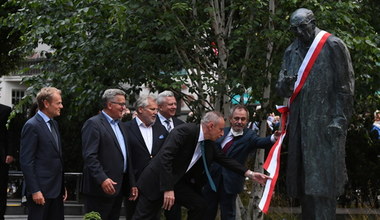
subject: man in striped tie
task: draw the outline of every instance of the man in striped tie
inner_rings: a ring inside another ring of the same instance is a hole
[[[257,148],[264,148],[269,150],[277,138],[281,134],[278,132],[265,138],[258,137],[256,133],[251,129],[247,128],[247,124],[249,120],[249,110],[243,105],[236,105],[231,108],[229,119],[231,127],[224,128],[224,135],[216,140],[217,146],[222,149],[225,155],[234,159],[244,165],[249,156],[254,154]],[[236,220],[236,202],[237,194],[242,192],[245,178],[223,167],[217,163],[213,163],[210,168],[210,172],[217,189],[215,193],[207,184],[204,188],[203,193],[208,205],[207,211],[203,218],[205,220],[212,220],[216,217],[218,206],[220,206],[220,212],[221,220]]]

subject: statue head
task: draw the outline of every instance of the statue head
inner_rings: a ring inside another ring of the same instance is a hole
[[[290,18],[290,28],[293,33],[304,43],[308,45],[312,42],[315,36],[315,18],[313,13],[310,9],[300,8],[293,12]]]

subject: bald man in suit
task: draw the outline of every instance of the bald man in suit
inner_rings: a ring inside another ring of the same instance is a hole
[[[229,168],[243,176],[247,176],[263,184],[269,177],[263,174],[252,172],[234,160],[226,157],[215,145],[214,141],[223,135],[224,121],[223,116],[217,112],[208,112],[202,119],[201,125],[190,123],[178,126],[172,130],[159,153],[144,170],[139,179],[137,185],[139,189],[140,195],[133,220],[149,220],[155,218],[161,207],[169,211],[176,201],[178,204],[188,208],[188,219],[193,220],[200,219],[206,211],[207,204],[202,195],[201,188],[206,182],[205,171],[207,174],[208,168],[212,161],[216,161],[224,166]],[[209,184],[212,184],[209,178]]]

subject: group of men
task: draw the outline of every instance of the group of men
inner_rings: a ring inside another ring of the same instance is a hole
[[[249,170],[243,166],[250,152],[258,148],[268,149],[278,137],[280,133],[261,139],[251,130],[246,128],[249,117],[249,113],[245,106],[239,105],[232,107],[229,118],[231,126],[226,128],[223,116],[218,112],[212,111],[205,114],[199,124],[185,123],[175,118],[177,104],[173,93],[166,91],[159,94],[157,98],[151,94],[140,96],[136,102],[137,117],[125,124],[120,121],[126,108],[126,94],[120,89],[107,89],[102,96],[103,110],[85,122],[82,129],[82,150],[84,163],[82,191],[85,197],[85,212],[95,211],[100,213],[102,219],[119,219],[122,201],[125,197],[127,219],[137,220],[159,219],[161,207],[166,211],[166,219],[181,219],[181,205],[188,210],[188,219],[214,219],[219,205],[222,220],[235,219],[235,202],[237,194],[243,190],[244,176],[263,184],[270,178],[266,175]],[[289,107],[288,135],[286,141],[289,154],[287,180],[290,195],[301,199],[303,219],[335,219],[335,197],[340,194],[347,178],[344,161],[344,145],[348,121],[352,111],[353,75],[350,57],[347,49],[340,39],[333,36],[328,38],[313,67],[307,80],[297,98]],[[29,219],[63,219],[63,202],[66,198],[66,192],[63,181],[62,147],[57,123],[53,118],[60,115],[60,111],[63,107],[60,90],[52,87],[44,88],[37,94],[38,112],[24,125],[21,136],[20,160],[21,168],[24,173],[29,213]],[[277,87],[280,96],[290,97],[298,80],[297,73],[313,41],[321,31],[316,27],[313,13],[307,9],[297,9],[290,18],[291,28],[297,38],[285,53],[283,65]],[[2,160],[9,163],[2,155]]]
[[[210,219],[215,218],[218,202],[223,206],[222,213],[223,219],[234,219],[236,194],[242,191],[244,177],[248,177],[263,184],[270,177],[249,170],[243,166],[249,153],[260,147],[270,147],[275,137],[259,138],[252,130],[245,128],[250,116],[245,106],[239,105],[232,108],[230,119],[232,128],[224,128],[225,122],[221,114],[213,111],[205,114],[200,125],[191,123],[186,123],[174,117],[177,109],[176,99],[172,91],[164,91],[156,96],[152,94],[142,94],[136,101],[137,117],[125,123],[120,121],[127,106],[125,92],[119,89],[107,89],[102,96],[103,109],[96,115],[87,120],[82,127],[82,153],[84,164],[82,190],[86,212],[97,211],[103,219],[119,219],[123,200],[125,197],[126,219],[159,219],[161,207],[165,209],[166,219],[181,219],[181,206],[188,208],[188,219]],[[67,196],[64,185],[63,170],[62,147],[57,123],[53,118],[59,115],[63,106],[60,90],[53,87],[45,87],[37,94],[38,112],[25,123],[21,133],[20,162],[25,181],[29,219],[64,219],[63,204]],[[208,189],[208,183],[213,187],[216,182],[216,188]],[[226,170],[219,165],[231,170]],[[223,136],[225,130],[227,135]]]

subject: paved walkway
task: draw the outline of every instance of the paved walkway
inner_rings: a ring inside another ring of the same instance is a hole
[[[27,220],[27,215],[5,215],[5,220]],[[65,215],[65,220],[83,220],[83,216],[79,215]]]

